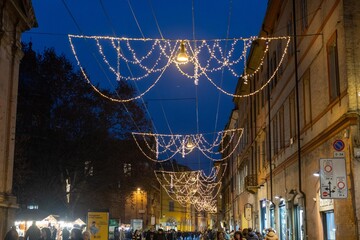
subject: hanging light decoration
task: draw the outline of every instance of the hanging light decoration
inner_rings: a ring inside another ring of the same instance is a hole
[[[132,132],[132,135],[137,145],[143,154],[149,159],[156,162],[168,161],[173,158],[177,153],[184,157],[189,154],[195,149],[199,150],[205,157],[213,161],[225,160],[233,154],[240,142],[243,132],[243,128],[237,128],[235,129],[231,129],[220,131],[215,133],[182,135],[145,133],[137,132]],[[155,149],[152,147],[155,140],[156,145]],[[211,138],[214,141],[207,140]]]
[[[221,187],[221,181],[224,175],[227,164],[220,164],[212,169],[211,173],[207,176],[202,170],[194,171],[177,172],[163,171],[155,171],[155,176],[162,187],[172,199],[178,202],[183,206],[191,203],[197,211],[216,212],[216,198],[220,191]]]
[[[186,144],[186,148],[191,149],[192,149],[196,146],[195,145],[193,142],[191,137],[189,137],[187,143]]]
[[[72,51],[84,77],[91,86],[96,91],[102,96],[112,101],[119,102],[129,102],[140,98],[148,92],[156,85],[170,65],[175,65],[179,72],[186,77],[194,80],[197,85],[201,76],[206,79],[220,91],[225,94],[236,98],[252,96],[263,90],[275,77],[286,55],[291,38],[289,36],[273,37],[257,37],[226,39],[198,40],[177,40],[163,39],[133,38],[102,36],[68,35]],[[116,98],[101,91],[95,84],[91,82],[81,63],[79,55],[75,47],[75,40],[94,40],[97,49],[105,65],[114,76],[116,80],[125,80],[138,81],[150,78],[156,79],[143,92],[134,97],[124,99]],[[236,82],[239,77],[246,83],[260,70],[264,63],[264,59],[272,41],[287,41],[273,74],[269,78],[265,80],[263,85],[247,94],[239,95],[228,92],[218,85],[211,74],[225,70],[229,71],[235,78]],[[252,44],[255,39],[258,43],[262,41],[266,43],[264,50],[263,56],[257,68],[250,74],[246,68],[246,58]],[[120,67],[121,61],[137,69],[138,76],[130,75],[120,72]],[[184,62],[193,64],[193,72],[188,72],[188,68],[183,69]],[[115,53],[116,57],[116,61],[111,61],[106,53],[110,51]],[[223,46],[227,43],[230,43],[230,50],[225,51]],[[145,54],[139,56],[144,50],[142,45],[149,46]],[[235,69],[242,69],[242,73],[238,73]],[[195,42],[194,46],[189,42]]]
[[[176,59],[177,61],[177,62],[181,63],[185,63],[189,61],[189,57],[187,53],[186,54],[185,43],[183,40],[180,44],[180,47],[179,52]]]

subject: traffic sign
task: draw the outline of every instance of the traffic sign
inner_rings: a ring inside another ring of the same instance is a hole
[[[341,151],[334,151],[333,154],[334,158],[345,158],[345,152]]]
[[[344,158],[335,158],[331,159],[320,159],[320,183],[321,193],[320,197],[323,199],[347,198],[348,191],[347,186],[347,180],[345,160]]]
[[[345,148],[345,144],[342,140],[338,139],[339,140],[335,140],[333,144],[333,148],[337,151],[341,151]]]

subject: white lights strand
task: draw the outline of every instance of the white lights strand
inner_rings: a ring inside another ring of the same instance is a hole
[[[161,78],[166,70],[171,64],[175,65],[179,72],[186,77],[194,80],[195,85],[199,85],[199,80],[202,76],[209,81],[216,88],[223,93],[232,97],[247,97],[256,94],[265,88],[274,78],[284,60],[291,38],[287,36],[271,37],[257,37],[226,39],[194,40],[135,38],[100,36],[72,35],[68,35],[72,51],[79,67],[86,80],[91,84],[92,88],[102,96],[112,101],[121,102],[127,102],[141,98],[155,86]],[[94,40],[100,54],[105,64],[114,75],[116,80],[126,80],[137,81],[151,77],[156,80],[145,90],[137,96],[127,99],[123,99],[115,98],[100,91],[90,80],[81,64],[79,55],[76,51],[73,39],[87,39]],[[260,70],[264,63],[265,56],[269,50],[269,43],[276,40],[280,41],[287,40],[286,46],[275,70],[271,76],[258,89],[246,94],[239,95],[230,93],[218,85],[210,74],[225,70],[226,69],[235,77],[243,79],[245,84]],[[248,52],[254,41],[266,41],[266,46],[259,64],[252,72],[248,71],[246,60]],[[139,76],[125,76],[120,70],[121,61],[133,65],[139,69]],[[178,62],[175,56],[181,44],[190,51],[188,62]],[[104,48],[106,42],[110,42],[107,46],[111,49],[105,49],[116,52],[116,62],[113,66],[106,54]],[[189,68],[181,68],[186,64],[193,64],[193,72],[187,72]],[[221,45],[231,41],[230,50],[223,49]],[[243,61],[242,74],[237,73],[235,69],[242,69],[238,66]],[[126,46],[125,50],[121,50],[121,42]],[[139,52],[145,52],[141,57],[136,49],[139,48]],[[191,42],[199,43],[192,46]],[[150,47],[146,51],[146,44]],[[124,56],[127,52],[129,56]],[[159,75],[153,77],[154,74]]]
[[[183,206],[191,203],[197,211],[216,212],[216,199],[221,189],[221,180],[225,173],[227,164],[219,164],[211,170],[210,174],[206,176],[203,170],[193,171],[176,172],[164,171],[155,171],[155,176],[162,187],[172,199],[178,202]],[[218,173],[222,172],[222,174]]]
[[[279,62],[276,68],[273,73],[270,77],[262,86],[255,90],[247,94],[245,94],[239,95],[230,93],[226,91],[219,86],[205,73],[205,69],[201,69],[203,74],[218,90],[227,95],[233,97],[238,98],[249,97],[258,93],[261,91],[273,80],[277,73],[286,55],[288,46],[289,46],[290,40],[290,38],[289,37],[285,48],[285,49]],[[244,82],[246,85],[247,81],[248,80],[246,80],[249,75],[246,75],[245,76]],[[252,77],[253,75],[252,73],[250,76]]]
[[[134,97],[126,99],[122,99],[116,98],[113,97],[103,93],[100,89],[93,84],[90,80],[81,64],[79,59],[76,53],[75,48],[72,42],[70,35],[69,36],[69,40],[71,47],[72,51],[74,55],[78,65],[83,75],[86,80],[95,91],[101,96],[111,101],[123,103],[133,101],[137,99],[139,99],[152,89],[160,79],[164,73],[166,69],[171,63],[171,59],[170,57],[167,63],[166,66],[157,78],[154,83],[143,92],[140,94]],[[175,51],[174,50],[171,52],[171,56],[173,56]]]
[[[243,132],[243,128],[237,128],[217,132],[215,133],[214,142],[209,142],[205,137],[212,134],[190,134],[186,135],[174,134],[160,134],[148,133],[132,132],[132,135],[137,145],[143,154],[150,160],[156,162],[163,162],[172,159],[177,153],[184,157],[189,154],[194,150],[197,149],[207,158],[213,161],[225,160],[232,155],[239,145]],[[155,142],[156,148],[152,147]],[[162,157],[167,154],[165,158]]]

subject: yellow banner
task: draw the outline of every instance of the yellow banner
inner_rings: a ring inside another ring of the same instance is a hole
[[[88,216],[87,221],[88,230],[91,234],[91,240],[108,240],[109,238],[109,213],[107,212],[88,212]]]

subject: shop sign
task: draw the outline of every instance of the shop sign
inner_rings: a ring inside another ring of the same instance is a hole
[[[334,200],[332,199],[321,199],[320,197],[319,202],[319,211],[329,211],[334,209]]]
[[[88,212],[87,225],[89,230],[91,234],[90,240],[108,240],[109,238],[109,213],[107,212]]]
[[[325,199],[338,199],[347,198],[348,191],[347,184],[346,167],[344,158],[336,158],[332,159],[320,159],[320,198]]]

